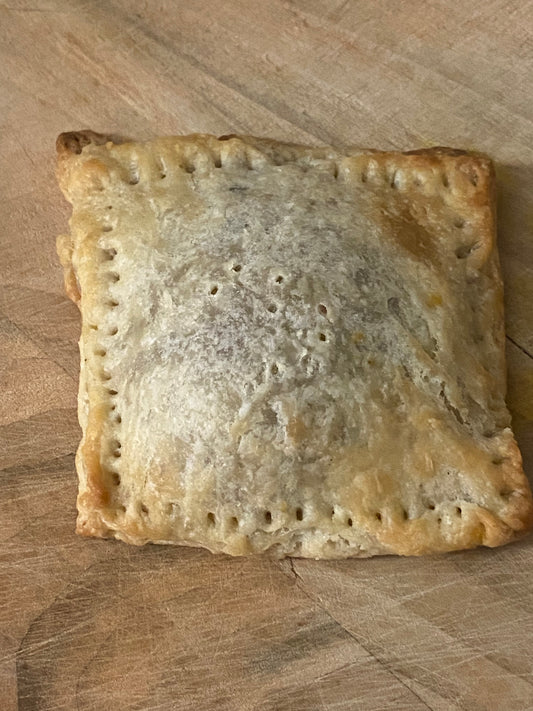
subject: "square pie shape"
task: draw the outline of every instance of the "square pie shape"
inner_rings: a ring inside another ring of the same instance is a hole
[[[73,207],[71,234],[57,240],[68,294],[79,305],[82,317],[79,417],[84,435],[75,460],[79,476],[78,533],[118,538],[133,544],[152,542],[198,546],[235,555],[265,551],[315,558],[427,553],[509,542],[532,526],[532,499],[506,409],[502,289],[495,240],[492,164],[486,157],[448,149],[396,153],[297,146],[254,137],[192,135],[129,143],[84,130],[58,137],[58,172],[61,188]]]

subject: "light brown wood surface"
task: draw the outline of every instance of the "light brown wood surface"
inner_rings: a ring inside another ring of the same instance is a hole
[[[73,456],[80,435],[76,419],[79,312],[64,296],[54,237],[66,229],[69,212],[54,179],[54,142],[58,132],[89,127],[145,139],[160,133],[243,132],[305,142],[404,149],[441,144],[485,150],[497,161],[499,186],[499,240],[506,290],[510,408],[530,479],[533,464],[533,3],[520,0],[417,0],[401,2],[301,0],[195,0],[139,2],[124,0],[11,0],[0,5],[0,383],[0,709],[45,710],[95,709],[258,711],[497,710],[533,710],[533,537],[505,548],[418,559],[389,558],[340,562],[276,561],[266,558],[231,559],[199,550],[150,546],[138,549],[116,542],[80,539],[74,535],[76,481]]]

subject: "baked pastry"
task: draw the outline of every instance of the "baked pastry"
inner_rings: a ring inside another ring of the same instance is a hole
[[[76,461],[79,476],[78,533],[141,544],[149,541],[197,546],[234,555],[271,550],[275,555],[332,558],[394,553],[409,555],[507,543],[532,525],[532,499],[506,409],[502,290],[495,239],[492,165],[484,156],[443,148],[402,153],[306,147],[250,137],[197,135],[161,138],[144,143],[114,141],[85,130],[58,137],[58,182],[73,207],[71,234],[57,240],[68,294],[80,307],[82,318],[79,416],[83,434]]]

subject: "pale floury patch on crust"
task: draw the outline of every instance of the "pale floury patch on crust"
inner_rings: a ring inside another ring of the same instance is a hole
[[[83,535],[111,536],[139,545],[148,541],[198,546],[235,555],[266,551],[279,555],[333,558],[393,553],[408,555],[506,543],[526,531],[532,524],[532,500],[506,410],[502,290],[495,241],[492,165],[486,157],[443,148],[408,154],[297,146],[253,137],[193,135],[134,143],[85,131],[58,137],[58,179],[72,206],[71,234],[57,240],[68,294],[80,307],[82,319],[79,413],[83,434],[76,461],[80,480],[78,530]]]

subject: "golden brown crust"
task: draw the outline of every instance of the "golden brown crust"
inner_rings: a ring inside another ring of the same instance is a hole
[[[278,553],[330,558],[387,553],[412,555],[509,542],[531,528],[533,504],[504,403],[505,380],[501,281],[494,238],[494,171],[488,157],[441,147],[401,153],[306,147],[247,136],[194,136],[161,138],[148,143],[110,142],[106,136],[85,131],[59,137],[58,178],[73,207],[72,236],[57,241],[69,295],[83,311],[80,419],[84,433],[77,460],[80,483],[78,530],[86,535],[113,536],[136,544],[152,541],[197,545],[236,555],[270,549]],[[301,252],[294,251],[314,225],[321,227]],[[254,358],[267,359],[267,376],[253,369]],[[224,329],[204,331],[203,313]],[[263,249],[274,225],[276,248]]]
[[[60,262],[63,268],[64,281],[64,285],[67,296],[75,303],[79,306],[80,297],[79,288],[74,270],[72,264],[72,253],[73,249],[72,242],[70,235],[61,235],[57,237],[56,246]]]
[[[91,144],[96,145],[105,145],[108,141],[119,145],[127,140],[116,135],[98,133],[91,130],[80,130],[80,131],[60,133],[56,141],[56,148],[58,155],[69,154],[80,155],[84,147]]]

